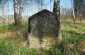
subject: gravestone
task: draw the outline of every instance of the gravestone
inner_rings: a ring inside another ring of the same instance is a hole
[[[52,12],[49,11],[45,9],[41,11],[35,14],[28,19],[28,30],[29,34],[28,38],[29,42],[29,48],[33,48],[40,49],[48,50],[52,47],[57,45],[58,43],[58,36],[60,27],[60,23],[57,17],[56,19]]]

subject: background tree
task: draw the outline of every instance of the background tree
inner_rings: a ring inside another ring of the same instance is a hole
[[[51,0],[50,1],[50,12],[51,10]]]
[[[56,18],[57,16],[59,20],[60,18],[60,0],[54,0],[54,3],[53,12]]]
[[[21,20],[22,16],[21,18],[22,14],[22,11],[23,7],[22,9],[23,5],[23,0],[13,0],[14,4],[14,15],[15,25],[18,26],[21,24]],[[18,6],[19,4],[19,8],[18,10]],[[18,14],[18,12],[19,12],[19,13]]]
[[[32,5],[33,1],[31,0],[30,3],[31,9],[31,13],[32,15],[33,7],[33,3]]]
[[[41,11],[42,9],[42,4],[43,6],[42,0],[41,1]]]
[[[73,4],[72,8],[73,14],[73,20],[75,23],[75,16],[74,5],[74,0],[71,0],[72,4]]]
[[[19,24],[21,24],[22,15],[23,5],[23,0],[18,0],[19,2],[19,19],[18,17],[19,21]]]
[[[13,0],[14,6],[14,17],[15,25],[19,26],[17,25],[21,24],[19,23],[18,14],[18,4],[17,0]]]
[[[85,8],[85,6],[84,2],[85,4],[84,0],[73,0],[73,6],[74,10],[73,10],[75,17],[75,18],[79,18],[81,20],[80,16],[81,18],[84,14],[85,10],[84,6]]]
[[[40,10],[39,7],[39,3],[38,6],[38,12]],[[39,2],[41,0],[38,0],[38,4]]]
[[[2,0],[2,12],[3,22],[4,24],[6,19],[5,18],[5,12],[6,14],[5,10],[6,2],[7,4],[8,0]]]
[[[2,0],[2,15],[4,19],[4,0]]]
[[[5,6],[4,0],[2,0],[2,12],[3,22],[3,24],[5,20],[4,19],[4,4]]]

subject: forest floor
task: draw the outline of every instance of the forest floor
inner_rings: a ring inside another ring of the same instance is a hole
[[[0,55],[38,55],[36,53],[36,49],[30,49],[28,48],[27,39],[27,33],[26,35],[28,28],[27,30],[28,26],[27,23],[25,23],[19,28],[18,28],[13,24],[0,24]],[[66,22],[61,22],[61,30],[62,38],[63,36],[62,42],[56,51],[57,52],[56,55],[64,55],[62,54],[69,55],[75,55],[73,54],[80,55],[85,55],[85,23],[74,23],[70,21],[64,21]],[[54,50],[48,55],[54,55],[54,51],[56,50]],[[47,55],[47,54],[44,50],[42,54],[43,55]]]

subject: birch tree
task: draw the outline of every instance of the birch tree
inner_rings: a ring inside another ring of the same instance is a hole
[[[2,15],[4,18],[4,0],[2,0]]]
[[[54,3],[53,12],[56,18],[60,19],[60,0],[54,0]]]
[[[2,21],[4,24],[4,0],[2,0],[2,17],[3,17]]]
[[[50,1],[50,12],[51,10],[51,0]]]
[[[13,0],[14,4],[14,15],[15,25],[18,26],[21,24],[21,17],[22,19],[21,15],[22,17],[22,12],[23,6],[22,8],[23,4],[23,0]],[[18,10],[18,6],[19,4],[19,8]]]
[[[14,17],[15,25],[19,25],[19,23],[18,20],[19,22],[18,15],[18,4],[17,0],[13,0],[14,4]]]
[[[19,11],[19,19],[18,17],[19,21],[19,24],[21,24],[22,15],[23,5],[23,0],[19,0],[19,6],[20,4]]]
[[[42,7],[43,3],[42,5],[42,0],[41,1],[41,9],[42,11]]]

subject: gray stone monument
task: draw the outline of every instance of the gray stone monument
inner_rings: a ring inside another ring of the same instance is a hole
[[[40,49],[48,50],[52,47],[56,46],[58,43],[58,39],[59,41],[58,36],[60,27],[60,23],[57,17],[56,19],[55,17],[52,12],[51,12],[47,10],[43,10],[35,14],[28,19],[28,30],[29,34],[28,38],[29,42],[29,48],[33,48]]]

